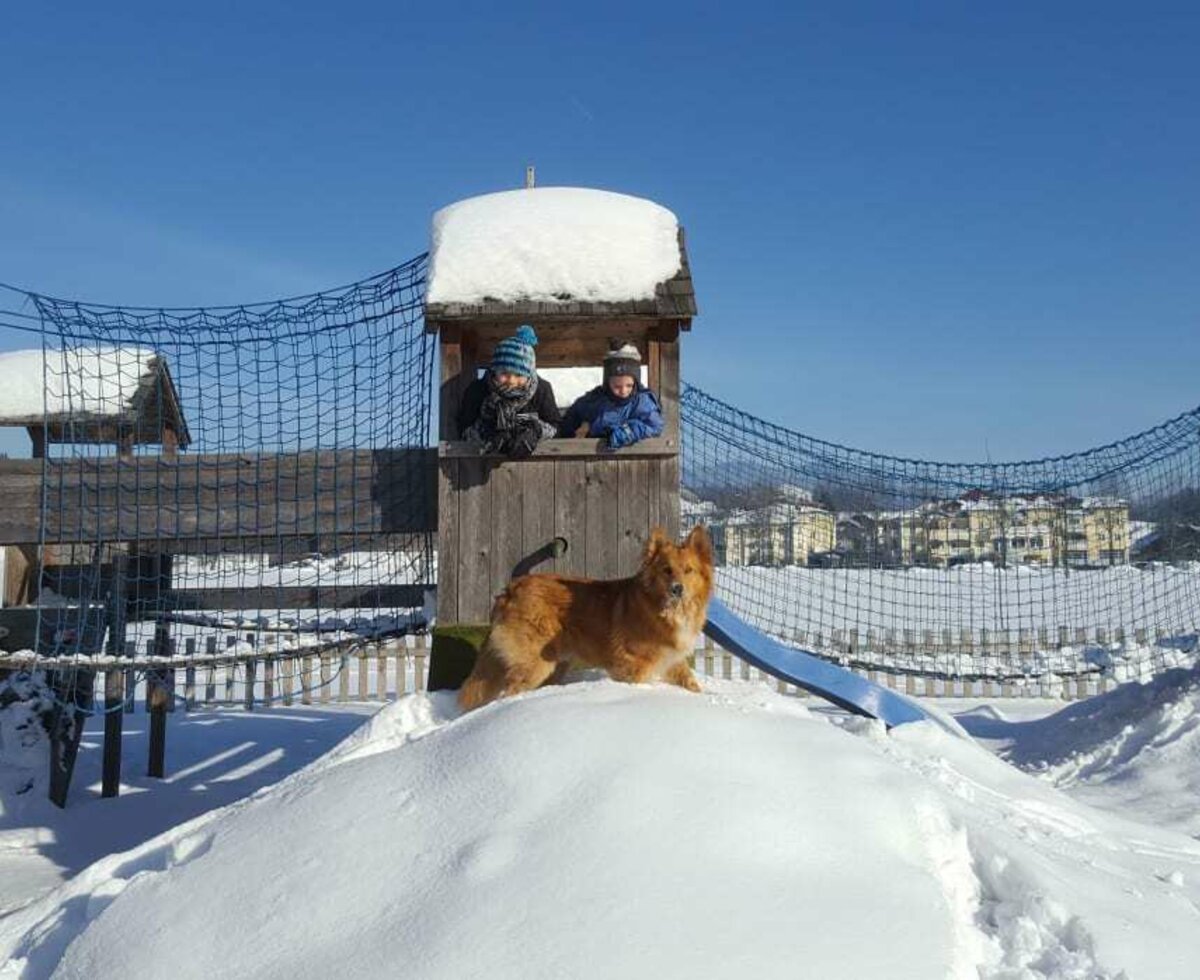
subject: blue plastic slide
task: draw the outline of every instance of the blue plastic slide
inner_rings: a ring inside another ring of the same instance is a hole
[[[850,712],[882,720],[888,728],[910,722],[928,720],[945,727],[944,723],[911,699],[806,652],[786,646],[756,629],[737,616],[717,598],[709,602],[705,633],[721,646],[753,665],[779,679],[802,688]]]

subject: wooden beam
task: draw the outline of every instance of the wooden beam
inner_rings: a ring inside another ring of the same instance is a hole
[[[616,451],[609,449],[605,439],[556,439],[542,441],[536,448],[532,458],[575,459],[602,457],[613,459],[633,457],[662,457],[678,455],[678,440],[674,437],[662,437],[644,440]],[[477,459],[485,455],[477,444],[464,442],[444,442],[439,445],[438,454],[441,459]],[[489,456],[499,461],[507,458],[502,456]],[[520,466],[521,460],[506,460]]]
[[[385,535],[431,531],[436,525],[435,452],[422,448],[387,450],[342,450],[270,455],[231,454],[190,456],[185,458],[139,457],[129,460],[86,458],[63,460],[0,460],[0,497],[7,504],[0,512],[0,544],[61,544],[109,541],[163,541],[229,538],[300,538],[324,535]],[[44,502],[46,527],[40,528]]]
[[[162,608],[177,611],[187,610],[288,609],[417,608],[423,605],[425,584],[408,585],[339,585],[239,588],[174,589],[163,595]]]

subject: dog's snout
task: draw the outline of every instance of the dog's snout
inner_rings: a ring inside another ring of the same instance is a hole
[[[670,587],[670,593],[672,597],[677,598],[682,597],[684,590],[683,584],[679,582],[674,582]]]

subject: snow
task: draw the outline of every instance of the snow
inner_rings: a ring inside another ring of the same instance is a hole
[[[519,300],[617,302],[655,298],[655,286],[673,277],[680,267],[677,220],[670,211],[648,200],[601,190],[565,187],[547,187],[494,193],[460,201],[437,212],[433,219],[427,303],[475,303],[488,299],[510,302]]]
[[[1104,800],[1159,826],[1168,826],[1200,839],[1200,678],[1200,668],[1170,670],[1146,683],[1129,683],[1099,697],[1075,704],[1048,718],[1022,724],[992,725],[991,735],[1002,742],[1001,753],[1008,760],[1085,800]]]
[[[15,351],[0,354],[0,421],[46,415],[120,415],[131,410],[130,402],[142,381],[152,370],[151,361],[158,356],[153,350],[133,347],[93,347],[44,351],[40,349]]]
[[[1121,565],[1092,570],[1021,567],[1002,569],[985,562],[946,569],[885,569],[730,566],[717,568],[718,594],[733,610],[759,628],[781,640],[809,648],[832,640],[832,632],[858,628],[860,647],[854,662],[890,669],[899,668],[949,676],[1002,676],[1016,671],[1032,678],[1047,674],[1070,675],[1102,668],[1118,680],[1145,679],[1165,666],[1190,666],[1200,652],[1200,563]],[[984,628],[1009,645],[1010,652],[931,651],[925,643],[925,631],[931,631],[935,643],[941,643],[943,631],[950,631],[952,644],[967,629],[979,644]],[[874,650],[866,643],[868,630],[880,641],[891,631],[897,644],[907,629],[914,635],[914,652]],[[1058,627],[1066,627],[1069,645],[1057,648]],[[1076,628],[1086,628],[1088,644],[1075,645]],[[1098,628],[1107,631],[1107,645],[1093,643]],[[1116,642],[1117,630],[1124,630],[1125,642]],[[1143,628],[1146,642],[1136,642]]]
[[[708,680],[700,697],[663,686],[635,687],[589,678],[501,702],[460,718],[449,694],[412,695],[388,706],[327,755],[247,799],[197,815],[124,852],[101,858],[49,895],[0,920],[0,977],[156,976],[168,962],[172,975],[477,977],[845,977],[911,980],[943,977],[1170,980],[1195,976],[1200,895],[1200,844],[1183,834],[1089,806],[998,758],[981,745],[925,722],[894,729],[820,709],[755,683]],[[1048,754],[1061,728],[1053,718],[1012,723],[1041,726]],[[1140,713],[1131,706],[1126,721],[1151,718],[1169,696]],[[1195,686],[1175,683],[1179,698],[1195,699]],[[989,720],[977,707],[960,717]]]

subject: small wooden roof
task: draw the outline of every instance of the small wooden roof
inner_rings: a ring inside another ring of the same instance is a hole
[[[688,329],[697,309],[683,231],[671,212],[649,201],[613,193],[579,188],[542,188],[489,195],[454,204],[435,215],[430,282],[425,311],[427,329],[434,333],[444,326],[483,321],[506,327],[529,319],[541,331],[543,325],[569,323],[578,328],[602,321],[671,321],[676,328]]]
[[[63,351],[17,351],[0,356],[0,385],[10,382],[6,374],[24,372],[26,383],[13,385],[6,396],[0,396],[0,427],[21,427],[44,434],[47,442],[69,444],[127,442],[144,445],[162,444],[164,429],[174,430],[178,447],[185,448],[191,440],[166,358],[150,350],[129,348],[80,348]]]
[[[656,285],[654,298],[622,301],[581,301],[568,297],[553,302],[526,300],[506,301],[486,299],[475,303],[451,302],[426,304],[425,315],[427,330],[435,333],[443,322],[480,318],[504,318],[515,321],[544,317],[581,319],[645,318],[678,320],[681,329],[690,330],[691,320],[698,313],[683,232],[681,227],[679,233],[680,269],[674,276]]]

